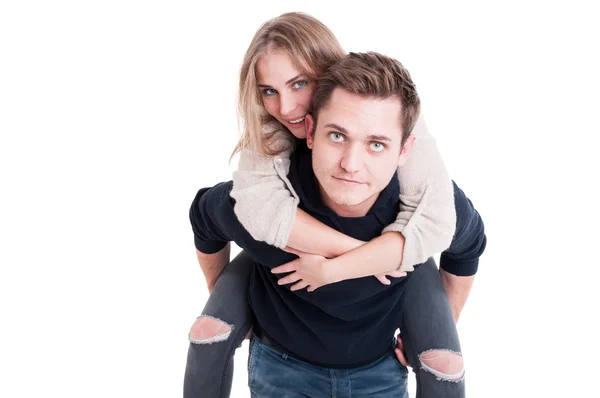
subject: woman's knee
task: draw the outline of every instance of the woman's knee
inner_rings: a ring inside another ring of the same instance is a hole
[[[196,320],[192,326],[188,338],[191,343],[200,344],[210,344],[225,341],[229,338],[233,329],[233,325],[230,325],[218,319],[208,316],[203,315]]]
[[[460,382],[464,377],[464,367],[463,358],[461,354],[452,351],[440,349],[432,349],[419,354],[419,359],[421,367],[424,371],[431,373],[436,376],[437,380],[453,382]]]

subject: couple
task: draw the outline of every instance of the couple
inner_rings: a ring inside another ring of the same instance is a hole
[[[232,181],[199,190],[189,211],[198,258],[211,294],[202,315],[192,326],[184,386],[184,397],[228,397],[233,373],[233,353],[253,326],[248,367],[250,394],[257,397],[406,396],[407,363],[415,370],[418,397],[464,396],[464,369],[455,323],[466,300],[486,242],[482,220],[464,193],[450,180],[420,114],[420,101],[410,75],[398,61],[376,53],[345,54],[332,33],[320,22],[304,13],[287,13],[262,25],[246,53],[240,75],[239,107],[245,130],[235,151],[240,151],[240,163]],[[234,240],[244,251],[229,264],[229,244]],[[442,250],[439,270],[430,256]],[[402,336],[395,342],[394,333],[399,327]]]

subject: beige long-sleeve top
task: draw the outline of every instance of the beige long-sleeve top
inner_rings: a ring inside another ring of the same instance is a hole
[[[401,270],[411,266],[425,262],[429,257],[448,248],[453,237],[456,223],[453,186],[433,136],[429,132],[422,116],[420,116],[413,130],[416,139],[409,157],[403,166],[398,168],[398,175],[400,186],[400,205],[398,215],[394,223],[386,227],[383,232],[394,231],[403,233],[405,241]],[[241,151],[238,169],[233,175],[233,188],[230,195],[236,200],[234,210],[240,222],[253,238],[281,248],[285,247],[290,235],[299,199],[287,177],[290,163],[289,158],[293,148],[293,136],[276,121],[264,126],[265,132],[276,132],[276,142],[285,150],[277,156],[271,158],[260,156],[246,149]]]

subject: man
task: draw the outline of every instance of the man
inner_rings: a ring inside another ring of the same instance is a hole
[[[389,287],[372,278],[352,279],[324,286],[312,293],[305,290],[293,291],[277,282],[282,276],[271,273],[273,268],[291,261],[296,256],[252,239],[234,216],[229,182],[199,191],[190,211],[197,250],[203,253],[216,253],[233,240],[257,262],[251,280],[249,299],[256,320],[249,364],[249,384],[253,396],[406,396],[406,370],[393,357],[392,342],[394,332],[403,322],[403,316],[418,303],[410,300],[428,300],[432,297],[419,296],[409,287],[421,278],[439,278],[433,261],[420,265],[408,277],[394,279]],[[312,115],[306,116],[307,146],[299,145],[291,159],[289,178],[301,200],[300,207],[318,220],[357,239],[368,241],[380,235],[384,227],[392,222],[397,214],[399,189],[395,171],[409,154],[414,139],[409,135],[420,111],[418,97],[409,75],[399,62],[375,53],[349,55],[332,67],[319,81],[315,90]],[[411,338],[407,353],[413,362],[422,364],[416,377],[434,377],[453,383],[440,383],[425,396],[464,396],[462,360],[450,308],[447,304],[440,312],[417,317],[425,324]],[[467,296],[461,286],[469,286],[486,243],[481,219],[461,190],[455,185],[457,228],[452,244],[441,256],[441,268],[463,280],[456,282],[449,274],[447,286],[456,319]],[[443,341],[443,346],[427,346],[426,329],[434,329],[441,318],[453,324],[437,342]],[[448,303],[440,281],[433,297],[439,299],[440,290]]]

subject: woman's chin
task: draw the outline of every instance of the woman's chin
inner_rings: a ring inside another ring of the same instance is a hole
[[[306,129],[304,123],[302,123],[299,125],[294,125],[289,123],[285,123],[286,126],[295,137],[299,139],[305,139],[306,137]]]

